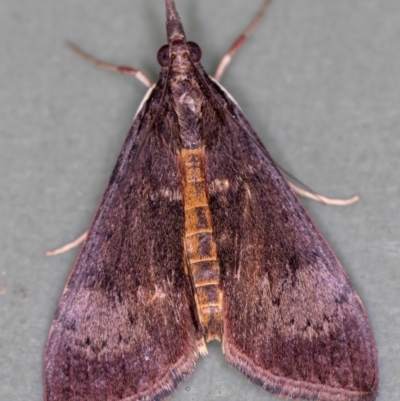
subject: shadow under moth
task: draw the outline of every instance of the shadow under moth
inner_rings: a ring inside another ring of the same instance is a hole
[[[206,74],[200,64],[201,50],[197,44],[187,41],[173,0],[166,0],[168,44],[159,49],[160,78],[154,86],[142,72],[128,67],[112,66],[94,59],[75,48],[85,58],[100,66],[135,76],[151,87],[134,120],[79,256],[60,300],[49,335],[44,362],[44,400],[49,401],[127,401],[164,399],[192,372],[199,356],[207,353],[206,342],[219,339],[228,363],[243,372],[251,381],[276,394],[290,398],[326,401],[370,401],[376,399],[378,380],[377,353],[366,312],[341,265],[309,217],[234,100],[218,82],[223,70],[247,35],[242,35],[225,56],[215,79]]]

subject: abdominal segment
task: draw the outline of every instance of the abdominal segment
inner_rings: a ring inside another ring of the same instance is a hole
[[[183,176],[183,192],[185,215],[185,236],[184,240],[186,264],[195,292],[195,297],[198,315],[204,330],[205,341],[221,340],[222,334],[222,294],[220,286],[220,269],[217,254],[216,244],[213,237],[212,219],[207,197],[205,177],[201,162],[203,151],[202,147],[194,149],[181,149],[180,159]]]

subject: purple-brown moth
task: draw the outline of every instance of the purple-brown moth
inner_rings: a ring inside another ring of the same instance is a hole
[[[376,399],[378,380],[376,347],[366,313],[344,270],[310,219],[232,97],[200,65],[201,51],[197,44],[187,41],[173,0],[166,0],[168,44],[159,49],[158,58],[161,69],[159,81],[151,87],[135,118],[77,261],[60,300],[48,339],[44,367],[44,400],[49,401],[127,401],[164,399],[192,372],[199,356],[205,354],[207,341],[220,340],[228,363],[236,367],[255,383],[276,394],[291,398],[324,401],[370,401]],[[118,71],[133,74],[150,86],[148,79],[137,70],[119,66]]]

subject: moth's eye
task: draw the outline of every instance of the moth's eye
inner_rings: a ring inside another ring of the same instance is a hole
[[[169,46],[167,45],[163,45],[159,50],[157,56],[158,63],[163,67],[164,67],[168,66],[169,62]]]
[[[190,56],[190,57],[193,62],[197,62],[200,61],[201,57],[201,50],[200,48],[196,43],[192,42],[187,42],[189,48]]]

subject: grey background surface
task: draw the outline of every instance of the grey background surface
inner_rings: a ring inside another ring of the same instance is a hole
[[[63,41],[69,38],[100,58],[141,68],[155,81],[158,74],[156,51],[165,42],[164,7],[162,0],[2,1],[0,5],[0,198],[0,401],[42,400],[41,370],[44,346],[56,305],[78,251],[74,250],[58,257],[46,258],[43,253],[75,238],[87,229],[126,135],[134,113],[146,90],[137,80],[95,69],[64,48]],[[378,345],[381,380],[379,401],[392,401],[400,398],[400,271],[399,267],[400,225],[399,209],[400,203],[400,2],[396,0],[275,0],[267,18],[234,60],[222,82],[237,100],[277,162],[316,191],[329,196],[344,197],[359,193],[361,201],[347,208],[329,207],[305,200],[306,208],[341,260],[366,306]],[[222,54],[250,20],[263,1],[223,0],[176,0],[188,38],[199,43],[203,50],[203,66],[212,73]],[[170,400],[275,400],[226,364],[218,343],[210,343],[208,356],[200,360],[193,376],[180,387]]]

